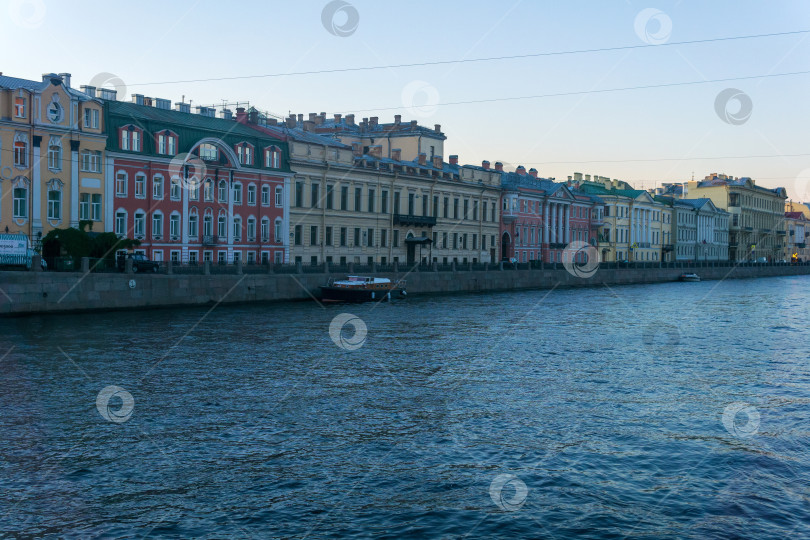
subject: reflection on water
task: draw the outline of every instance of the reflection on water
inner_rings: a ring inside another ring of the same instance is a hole
[[[313,303],[218,308],[209,315],[195,309],[3,319],[0,328],[0,439],[0,531],[6,535],[212,537],[470,536],[573,537],[798,537],[808,521],[808,434],[810,277],[781,278],[424,298],[379,305],[321,307]],[[341,312],[356,315],[365,327],[365,337],[346,327],[334,341],[329,325]],[[340,336],[356,342],[356,347],[339,346]]]

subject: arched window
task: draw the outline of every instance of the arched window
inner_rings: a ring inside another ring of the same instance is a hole
[[[189,213],[188,222],[188,236],[191,238],[196,238],[198,235],[198,214],[196,208],[192,208]]]
[[[224,180],[220,180],[218,187],[218,198],[219,202],[223,203],[227,202],[227,182]]]
[[[62,151],[61,138],[52,136],[49,138],[48,149],[48,168],[52,170],[61,170],[62,166]]]
[[[234,241],[236,242],[241,240],[242,228],[242,221],[241,217],[237,215],[233,219],[233,231]]]
[[[256,199],[257,185],[250,183],[247,188],[247,201],[248,205],[256,206]]]
[[[163,199],[164,194],[163,179],[162,175],[157,174],[153,178],[153,199]]]
[[[242,205],[242,185],[238,182],[234,182],[232,190],[232,197],[234,205]]]
[[[187,185],[189,193],[189,199],[196,202],[199,198],[199,190],[200,182],[196,176],[193,176],[187,180]]]
[[[178,177],[173,177],[170,181],[170,198],[173,200],[181,200],[181,179]]]
[[[225,212],[221,211],[219,214],[217,224],[217,233],[219,237],[223,239],[227,237],[227,218]]]
[[[122,209],[117,209],[115,217],[115,233],[119,236],[126,236],[127,228],[127,214],[126,210]]]
[[[180,221],[181,217],[178,211],[174,211],[170,216],[169,229],[169,233],[172,240],[177,240],[180,236]]]
[[[137,173],[135,176],[135,198],[146,198],[146,175],[143,173]]]
[[[282,207],[283,205],[283,187],[278,185],[275,189],[275,206],[278,207]]]
[[[207,178],[204,183],[204,199],[207,203],[213,201],[213,182],[211,178]]]
[[[134,225],[133,229],[135,238],[137,239],[141,239],[145,236],[146,216],[145,212],[139,209],[135,212],[134,217]]]
[[[48,182],[48,218],[50,221],[57,222],[61,221],[62,217],[62,193],[63,183],[58,179],[54,178]]]
[[[175,155],[177,152],[177,144],[178,138],[176,134],[168,130],[164,130],[157,133],[155,137],[156,139],[156,149],[158,154],[165,155]]]
[[[14,140],[14,146],[13,150],[14,154],[14,164],[16,167],[23,168],[27,167],[28,163],[28,139],[26,134],[16,133]]]
[[[276,146],[271,146],[265,149],[265,166],[269,168],[280,168],[281,154],[281,150]]]
[[[253,165],[253,146],[245,142],[243,142],[236,145],[236,151],[238,159],[240,164],[247,165]]]
[[[128,176],[125,171],[118,171],[116,175],[115,184],[115,193],[117,197],[127,197]]]
[[[269,242],[270,238],[270,221],[268,217],[263,217],[261,221],[261,242]]]
[[[252,242],[256,240],[256,221],[255,217],[251,216],[247,218],[247,240]]]
[[[152,219],[152,236],[158,240],[162,238],[163,230],[163,215],[161,211],[154,211]]]
[[[213,215],[212,211],[209,207],[205,212],[203,223],[203,237],[209,237],[213,236]]]
[[[270,186],[266,185],[263,185],[261,189],[261,202],[262,206],[269,206],[270,204]]]
[[[13,184],[12,190],[13,200],[13,218],[20,220],[26,220],[28,217],[29,184],[29,181],[23,177],[18,177]]]
[[[121,150],[140,152],[141,148],[142,130],[132,125],[126,125],[119,129],[119,146]]]
[[[277,217],[274,224],[274,238],[275,242],[280,243],[282,242],[282,233],[283,223],[281,219]]]

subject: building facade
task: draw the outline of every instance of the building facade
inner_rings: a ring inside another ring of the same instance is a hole
[[[729,212],[729,259],[735,261],[755,260],[764,258],[771,261],[781,259],[784,252],[786,235],[784,209],[787,195],[785,189],[780,187],[771,189],[759,186],[750,178],[736,178],[722,174],[712,173],[700,181],[694,181],[678,184],[664,184],[661,192],[683,198],[691,196],[711,199],[715,207]]]
[[[810,221],[802,211],[785,212],[786,236],[786,245],[783,259],[792,262],[804,262],[810,260],[810,247],[807,246],[810,241]]]
[[[501,237],[502,259],[523,262],[541,261],[546,262],[562,262],[564,249],[572,242],[596,243],[596,223],[600,223],[603,208],[596,199],[565,184],[538,178],[536,169],[530,169],[528,173],[521,165],[515,172],[504,172],[502,180]],[[585,252],[578,252],[577,257],[585,257]]]
[[[664,251],[671,251],[672,256],[663,260],[688,261],[728,261],[729,213],[717,208],[709,198],[695,199],[679,199],[672,197],[655,196],[655,200],[671,208],[671,226],[669,234],[671,242],[665,241]],[[667,243],[672,244],[668,250]]]
[[[78,227],[80,220],[92,222],[94,232],[106,230],[103,221],[105,190],[103,179],[105,132],[101,101],[71,87],[71,75],[66,73],[56,74],[43,74],[42,81],[33,81],[0,75],[0,231],[26,234],[33,244],[53,228]]]
[[[119,235],[140,240],[139,250],[155,261],[170,260],[180,263],[217,262],[284,263],[289,261],[289,205],[290,177],[287,142],[243,126],[225,108],[218,119],[211,108],[199,107],[194,114],[187,103],[176,103],[174,111],[169,101],[134,95],[132,103],[109,100],[104,101],[107,136],[107,158],[104,178],[108,200],[105,225]]]

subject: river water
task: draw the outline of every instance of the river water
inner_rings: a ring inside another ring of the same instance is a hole
[[[795,538],[809,535],[810,433],[810,277],[779,278],[415,298],[389,304],[322,307],[309,303],[30,317],[0,320],[0,536],[133,538],[516,537],[551,538]]]

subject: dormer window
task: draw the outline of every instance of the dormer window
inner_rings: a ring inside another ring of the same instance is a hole
[[[86,108],[88,109],[84,109],[84,127],[86,128],[99,129],[99,110],[90,108]]]
[[[206,161],[216,161],[218,158],[218,149],[215,145],[211,144],[201,144],[199,148],[199,154],[200,158]]]
[[[276,146],[271,146],[265,150],[265,166],[269,168],[280,168],[281,154],[281,150]]]
[[[141,152],[141,130],[131,125],[121,127],[120,134],[120,148],[123,150],[127,150],[137,152]]]
[[[250,144],[246,143],[241,143],[236,145],[236,149],[238,158],[240,164],[245,165],[252,165],[253,161],[253,148]]]
[[[15,118],[25,118],[26,112],[26,99],[23,97],[15,97]]]
[[[164,155],[175,155],[177,152],[177,135],[167,130],[168,131],[159,132],[156,137],[157,139],[157,153]]]

